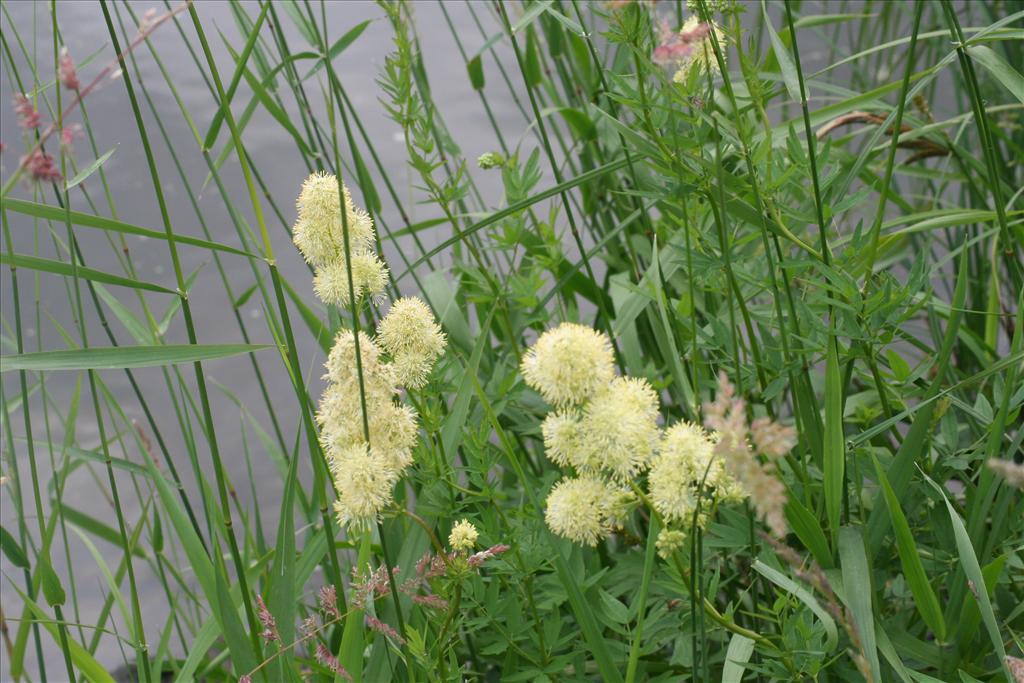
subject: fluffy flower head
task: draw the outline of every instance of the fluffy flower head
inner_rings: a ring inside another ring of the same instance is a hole
[[[994,472],[1004,480],[1007,485],[1019,489],[1024,489],[1024,464],[1019,464],[1007,459],[1003,460],[996,458],[991,458],[986,461],[987,466]]]
[[[546,455],[554,463],[564,467],[580,460],[585,436],[582,430],[579,416],[573,411],[556,411],[548,414],[541,426]]]
[[[474,525],[464,518],[453,526],[448,539],[450,547],[456,551],[467,551],[473,548],[477,542],[478,532]]]
[[[435,362],[442,354],[446,345],[446,337],[426,304],[417,297],[405,297],[394,302],[386,316],[380,321],[377,331],[377,341],[390,355],[398,383],[410,388],[419,388],[424,385]]]
[[[613,356],[610,342],[607,336],[586,326],[572,323],[564,323],[545,332],[529,350],[522,360],[521,370],[527,384],[539,392],[546,401],[556,406],[578,405],[593,395],[614,377]]]
[[[669,521],[677,521],[689,524],[697,504],[698,488],[712,460],[713,445],[701,428],[683,422],[675,425],[667,431],[659,454],[652,464],[648,482],[650,498],[655,508]]]
[[[316,266],[313,284],[314,291],[318,298],[326,304],[347,308],[350,304],[350,289],[347,263],[342,253],[332,261]],[[366,296],[373,296],[382,293],[387,283],[388,269],[373,251],[361,248],[351,254],[352,290],[357,299]]]
[[[403,471],[412,461],[412,449],[415,444],[418,430],[415,410],[388,400],[367,400],[367,420],[371,444],[374,451],[387,466],[398,472]],[[324,393],[316,418],[320,426],[320,439],[327,454],[343,451],[354,443],[366,443],[362,419],[362,405],[357,388],[332,385]]]
[[[576,479],[564,479],[554,486],[548,497],[545,517],[549,527],[554,533],[578,543],[593,546],[611,530],[611,521],[609,517],[612,502],[618,498],[615,493],[606,483],[595,477],[584,476]]]
[[[657,395],[647,381],[641,378],[617,377],[595,395],[585,408],[580,428],[582,446],[575,461],[570,457],[570,462],[582,472],[601,468],[617,480],[624,480],[645,469],[654,452],[659,436],[657,424],[658,408]]]
[[[675,552],[683,548],[687,538],[687,536],[684,530],[662,528],[659,533],[656,542],[656,548],[658,553],[663,559],[667,559],[672,556]]]
[[[757,452],[771,459],[780,458],[790,451],[796,443],[795,432],[793,428],[779,424],[766,417],[756,418],[751,424],[750,429],[751,440]]]
[[[334,504],[334,509],[340,524],[363,528],[374,522],[382,511],[392,500],[392,491],[399,474],[384,462],[363,442],[333,453],[330,459],[330,465],[338,496]]]
[[[392,397],[397,391],[388,367],[382,360],[380,347],[365,332],[359,331],[359,353],[361,361],[364,384],[368,399],[380,396]],[[354,388],[358,393],[358,371],[356,361],[356,349],[355,336],[352,331],[343,329],[336,335],[334,343],[325,364],[327,372],[324,378],[335,384]]]
[[[313,173],[305,181],[297,201],[297,219],[293,229],[293,240],[307,261],[314,266],[322,266],[336,261],[344,255],[344,236],[337,176],[325,173]],[[371,249],[374,241],[373,221],[367,213],[355,206],[347,187],[343,191],[350,250],[353,254]]]

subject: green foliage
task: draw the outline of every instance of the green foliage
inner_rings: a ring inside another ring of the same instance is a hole
[[[340,666],[357,680],[604,681],[1007,681],[1024,645],[1024,496],[989,462],[1022,463],[1024,172],[1024,7],[1019,2],[867,4],[862,12],[823,12],[813,3],[719,0],[666,3],[553,0],[439,6],[466,71],[451,74],[482,106],[495,134],[478,169],[435,92],[417,3],[380,2],[378,23],[393,35],[371,113],[349,99],[343,61],[375,27],[314,3],[287,1],[231,6],[236,33],[205,19],[202,2],[149,21],[162,41],[136,40],[141,20],[131,4],[102,3],[113,63],[99,75],[136,123],[116,149],[94,137],[85,96],[76,108],[56,69],[66,10],[54,5],[52,41],[3,14],[3,69],[48,120],[83,122],[82,167],[54,139],[43,140],[67,182],[18,181],[32,174],[7,151],[0,208],[3,233],[3,527],[5,677],[111,679],[99,648],[121,647],[137,680],[341,680]],[[793,426],[798,444],[778,462],[789,534],[770,538],[749,504],[710,503],[678,552],[658,554],[660,519],[641,504],[595,548],[574,545],[548,530],[544,499],[564,472],[545,456],[540,424],[549,409],[519,374],[520,362],[537,335],[566,320],[610,334],[619,373],[646,379],[660,393],[662,425],[702,421],[724,375],[746,401],[748,414]],[[422,427],[412,469],[395,490],[396,503],[369,533],[348,535],[330,513],[335,492],[317,431],[315,370],[339,329],[372,329],[388,306],[367,300],[352,313],[307,300],[309,272],[280,270],[298,187],[268,187],[245,145],[271,129],[306,169],[338,172],[376,222],[381,253],[391,254],[388,299],[414,294],[427,302],[448,336],[448,349],[424,388],[407,392]],[[106,175],[114,162],[135,164],[161,225],[137,225],[121,219]],[[408,173],[386,167],[362,120],[383,114],[398,125]],[[164,61],[195,66],[210,92],[202,117],[188,110]],[[234,362],[257,380],[258,394],[206,383],[210,362]],[[146,257],[166,263],[174,283],[143,280],[127,239],[149,239]],[[447,547],[449,530],[464,518],[480,532],[476,549],[458,554]],[[42,279],[64,288],[72,320],[53,315],[37,294]],[[101,610],[80,610],[82,594],[96,589],[82,558],[102,576]],[[690,16],[719,27],[685,39],[673,36]],[[70,401],[56,400],[54,373],[76,373]],[[471,13],[480,36],[461,34],[449,19],[453,11]],[[82,491],[111,502],[106,517],[82,511]],[[198,311],[223,318],[218,344],[198,324]],[[498,97],[522,125],[499,128],[494,111]],[[221,452],[218,434],[241,433],[243,452]],[[200,275],[225,293],[224,300],[195,296]],[[136,573],[166,608],[153,618]],[[194,147],[171,142],[171,123],[187,127]],[[244,462],[250,481],[233,480],[226,463]],[[167,183],[173,172],[178,194],[172,225]],[[106,270],[86,264],[103,248],[111,251]],[[23,130],[26,152],[48,132]],[[486,172],[498,190],[486,199],[478,183]],[[175,102],[151,99],[157,80]],[[183,232],[179,210],[203,235]],[[209,40],[227,49],[219,67]],[[237,159],[243,180],[224,176]],[[668,66],[653,59],[676,45]]]

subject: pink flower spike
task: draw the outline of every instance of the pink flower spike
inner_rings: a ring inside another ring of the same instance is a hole
[[[41,116],[29,98],[24,94],[16,94],[14,97],[14,108],[19,120],[19,126],[25,129],[35,129],[40,127],[41,123]]]
[[[347,681],[353,681],[352,677],[336,658],[323,644],[318,642],[316,652],[316,659]]]
[[[405,645],[405,640],[391,626],[370,615],[365,615],[365,624],[371,629],[378,632],[387,637],[393,640],[400,645]]]
[[[411,597],[414,603],[434,609],[441,610],[446,610],[448,607],[448,602],[439,596],[435,595],[415,595]]]
[[[29,155],[22,157],[20,161],[21,165],[29,172],[33,179],[40,181],[54,181],[62,179],[62,174],[56,165],[53,156],[38,149]]]
[[[269,611],[260,595],[257,595],[258,618],[261,623],[263,630],[260,635],[267,641],[275,641],[280,640],[276,626],[276,622],[273,616]]]
[[[61,56],[59,62],[59,74],[60,80],[65,87],[70,90],[78,90],[80,86],[74,62],[69,53],[66,47],[62,47]]]
[[[341,616],[337,608],[337,599],[335,587],[332,585],[327,585],[320,588],[318,596],[320,608],[323,612],[336,619],[340,619]]]
[[[76,123],[66,127],[61,130],[61,145],[66,149],[70,150],[75,137],[81,135],[82,125]]]
[[[652,59],[657,65],[662,65],[681,60],[688,56],[693,49],[687,44],[680,42],[673,42],[656,46]]]
[[[509,550],[511,546],[504,544],[497,544],[483,551],[477,553],[469,557],[467,561],[470,567],[478,567],[486,561],[503,553]]]

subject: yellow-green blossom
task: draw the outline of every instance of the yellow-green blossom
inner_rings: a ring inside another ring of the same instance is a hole
[[[664,559],[668,559],[676,552],[682,549],[687,539],[687,535],[683,530],[663,528],[659,533],[656,542],[656,548],[659,555]]]
[[[466,551],[472,549],[476,544],[478,537],[478,531],[472,523],[464,518],[453,526],[449,536],[449,544],[452,549],[456,551]]]
[[[555,485],[548,496],[545,517],[549,528],[556,534],[576,542],[592,546],[609,533],[612,527],[611,509],[618,498],[615,491],[603,481],[595,477],[584,476],[576,479],[564,479]]]
[[[319,267],[336,261],[344,256],[344,238],[337,176],[325,173],[313,173],[305,181],[297,201],[297,219],[293,229],[293,240],[309,264]],[[344,193],[350,249],[352,253],[371,248],[374,242],[374,231],[372,219],[366,212],[355,206],[346,186]]]
[[[665,431],[657,457],[653,461],[648,478],[648,487],[651,500],[657,510],[669,521],[681,521],[690,525],[700,489],[721,500],[737,502],[744,498],[744,491],[727,471],[721,458],[716,456],[714,442],[710,436],[699,426],[681,421]]]
[[[412,449],[416,443],[418,429],[415,410],[387,399],[383,400],[368,400],[366,404],[370,443],[376,453],[399,473],[412,462]],[[321,429],[320,434],[321,442],[328,454],[345,448],[353,443],[365,443],[362,409],[358,388],[332,384],[325,391],[316,417]]]
[[[446,345],[446,337],[426,304],[416,297],[407,297],[395,301],[388,313],[378,324],[377,339],[381,346],[390,354],[392,366],[398,383],[409,388],[420,388],[425,384],[435,362],[442,354]]]
[[[333,453],[329,459],[330,466],[338,496],[334,504],[334,509],[341,525],[348,525],[358,528],[368,528],[379,516],[381,512],[392,500],[394,487],[399,474],[364,443],[357,443]]]
[[[579,414],[574,411],[556,411],[548,414],[542,424],[541,428],[547,457],[554,463],[564,467],[580,460],[580,455],[583,448],[582,442],[585,436],[581,429]]]
[[[582,446],[575,461],[570,454],[569,461],[582,472],[601,469],[617,480],[626,480],[645,469],[655,450],[659,437],[657,423],[659,399],[647,380],[641,378],[617,377],[601,390],[586,404],[579,429]]]
[[[526,383],[539,392],[547,402],[558,407],[581,404],[610,382],[614,374],[614,360],[611,345],[607,336],[586,326],[572,323],[564,323],[543,333],[522,359],[521,370]]]
[[[368,334],[359,331],[359,346],[364,388],[369,399],[391,397],[397,394],[397,383],[389,366],[383,362],[380,348]],[[353,388],[358,392],[358,370],[356,362],[355,337],[352,331],[343,329],[336,336],[325,365],[327,371],[324,378],[335,384]]]
[[[375,253],[364,248],[352,253],[351,263],[352,285],[350,293],[348,266],[343,254],[334,260],[316,267],[313,283],[314,294],[326,304],[347,308],[350,304],[350,294],[354,294],[356,298],[371,297],[381,293],[387,285],[387,268]]]

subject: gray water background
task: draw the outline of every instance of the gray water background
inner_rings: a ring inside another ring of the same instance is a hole
[[[333,64],[413,222],[438,216],[437,208],[419,206],[399,126],[386,117],[375,80],[392,48],[392,34],[380,8],[371,2],[328,2],[329,41],[366,19],[373,20],[364,33]],[[237,357],[204,363],[221,454],[242,506],[261,515],[265,533],[273,540],[283,480],[219,383],[238,396],[269,432],[270,427],[249,360]],[[412,3],[424,61],[441,117],[469,161],[499,147],[437,2]],[[100,153],[117,148],[105,165],[120,220],[162,231],[159,212],[123,82],[111,81],[88,97],[87,106]],[[294,219],[294,199],[307,173],[295,145],[261,106],[243,133],[248,152],[288,222]],[[49,315],[78,340],[66,286],[57,276],[19,271],[25,343],[28,351],[67,348]],[[209,252],[185,246],[178,248],[186,274],[201,269],[190,294],[200,344],[242,341]],[[140,73],[131,72],[137,89],[141,78],[159,111],[194,190],[201,185],[209,172],[170,92],[145,46],[135,51]],[[201,133],[205,132],[216,109],[208,90],[174,26],[164,25],[151,38]],[[58,4],[59,23],[69,52],[79,60],[103,47],[102,55],[79,71],[84,84],[113,58],[101,11],[96,2],[62,2]],[[134,371],[194,503],[198,504],[193,475],[159,369]],[[142,105],[175,232],[201,237],[199,226],[144,99]],[[486,94],[508,145],[531,151],[537,144],[491,58],[485,58]],[[40,69],[52,68],[49,3],[7,2],[9,17],[31,49]],[[82,622],[90,624],[107,591],[99,569],[83,544],[71,532],[69,555],[74,567]],[[225,82],[233,71],[233,60],[212,27],[222,30],[237,51],[243,42],[226,2],[198,2],[197,7]],[[308,270],[265,201],[264,208],[280,270],[307,302],[314,303]],[[287,442],[292,443],[298,428],[292,389],[281,361],[262,351],[261,364]],[[139,278],[175,289],[166,243],[129,236],[128,242]],[[146,633],[152,648],[158,642],[168,614],[165,594],[147,564],[136,562]],[[77,509],[114,525],[114,512],[83,467],[70,479],[64,500]],[[199,202],[215,241],[237,246],[237,238],[215,184],[208,184]],[[8,212],[17,253],[35,253],[35,236],[41,236],[40,255],[56,257],[43,223],[36,232],[29,218]],[[121,272],[100,230],[76,229],[88,266],[108,272]],[[312,394],[317,396],[322,352],[292,311],[299,353]],[[1,177],[7,178],[20,153],[21,135],[8,100],[0,102],[0,139],[6,143]],[[103,371],[102,378],[127,415],[152,435],[123,371]],[[464,3],[451,2],[446,8],[470,56],[486,42]],[[235,207],[255,227],[237,158],[233,154],[220,171]],[[22,603],[10,584],[22,587],[22,576],[3,558],[0,597],[8,621],[19,617]],[[47,373],[46,387],[51,405],[65,412],[79,377],[74,373]],[[82,448],[96,448],[100,441],[84,378],[76,441]],[[272,343],[258,295],[252,296],[242,311],[254,342]],[[236,296],[253,283],[252,271],[243,258],[225,255],[222,260]],[[802,57],[812,69],[826,59],[826,33],[801,32]],[[499,173],[470,169],[488,207],[500,206],[502,194]],[[96,656],[104,665],[115,668],[134,658],[131,649],[106,636]],[[14,340],[10,281],[6,273],[0,280],[4,337]],[[136,524],[142,509],[125,476],[118,477],[128,524]],[[82,290],[91,345],[108,346],[86,291]],[[402,227],[400,217],[371,165],[384,206],[382,219],[394,230]],[[277,10],[293,53],[310,48],[279,6]],[[63,669],[58,651],[44,631],[50,679],[58,680]],[[16,531],[7,483],[0,491],[0,514],[5,528]],[[487,2],[474,5],[488,36],[501,29]],[[413,253],[408,240],[385,244],[385,256],[393,269],[402,270],[397,248]],[[504,42],[494,46],[524,98],[513,56]],[[24,493],[31,496],[24,441],[15,444]],[[319,121],[327,121],[316,79],[305,83]],[[31,412],[37,441],[46,439],[38,391]],[[167,334],[167,343],[188,343],[180,313]],[[15,92],[5,55],[1,56],[0,94]],[[107,211],[98,177],[85,182],[102,215]],[[451,236],[449,225],[423,233],[427,248]],[[105,311],[120,345],[135,343],[109,310]],[[82,166],[94,159],[86,139],[75,141],[75,155]],[[199,455],[208,483],[214,482],[207,446],[199,439]],[[18,395],[17,374],[2,376],[7,401]],[[252,95],[243,81],[234,100],[236,117]],[[172,298],[168,295],[146,295],[158,317]],[[50,481],[49,452],[37,451],[42,482]],[[52,552],[57,575],[68,576],[64,549]],[[119,287],[107,288],[138,314],[134,296]],[[94,541],[109,561],[116,562],[120,551],[98,540]],[[31,72],[12,42],[17,71],[25,78]],[[10,678],[6,651],[0,647],[0,680]],[[838,3],[807,5],[807,11],[838,12]],[[179,17],[196,50],[199,46],[187,14]],[[91,211],[77,192],[72,192],[72,209]],[[12,414],[15,435],[24,436],[20,410]],[[252,454],[252,476],[244,457],[243,432]],[[31,676],[36,676],[31,642],[25,661]],[[138,16],[157,3],[132,2]],[[180,367],[189,387],[195,387],[191,367]],[[281,92],[289,111],[297,113],[287,88]],[[64,438],[51,408],[55,442]],[[554,182],[544,162],[541,188]],[[129,438],[129,452],[113,454],[140,461]],[[27,183],[14,193],[21,198],[32,198]],[[104,488],[108,485],[102,467],[92,466]],[[37,322],[33,303],[37,290],[42,318]],[[124,625],[115,607],[112,617],[123,634]],[[406,293],[416,293],[409,278],[401,282]],[[57,203],[49,191],[36,201]],[[848,68],[829,78],[841,84]],[[64,226],[54,225],[55,235],[64,240]],[[253,3],[244,4],[251,17],[258,11]],[[4,474],[10,476],[5,441]],[[223,128],[216,152],[228,137]],[[1,25],[12,41],[6,16]],[[892,76],[878,73],[878,83]],[[75,618],[69,603],[65,616]]]

